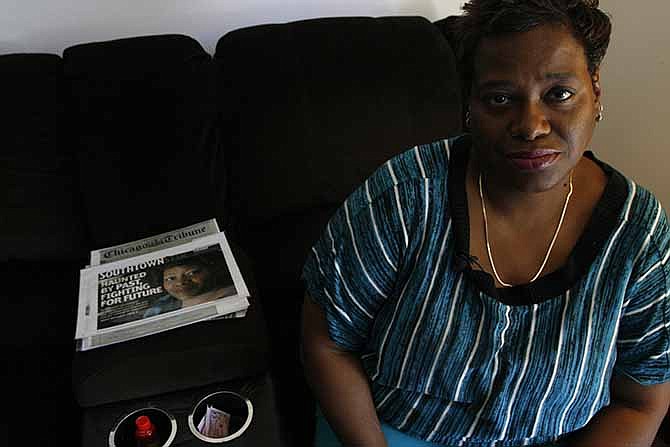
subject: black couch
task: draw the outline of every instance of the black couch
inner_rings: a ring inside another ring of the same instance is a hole
[[[212,57],[193,38],[181,35],[148,36],[78,45],[65,49],[62,57],[49,54],[0,54],[0,136],[0,271],[5,279],[0,341],[5,356],[0,371],[8,416],[0,423],[0,445],[30,445],[107,446],[107,434],[119,417],[135,408],[154,405],[173,411],[180,425],[174,446],[203,446],[185,428],[185,417],[197,397],[219,389],[238,390],[254,401],[256,416],[248,432],[229,446],[311,446],[314,404],[304,378],[299,357],[299,323],[303,289],[298,277],[307,252],[334,210],[365,177],[392,155],[414,145],[460,133],[461,105],[453,55],[449,43],[449,19],[433,23],[418,17],[320,19],[244,28],[222,36]],[[229,238],[253,297],[246,319],[203,323],[113,346],[77,354],[73,342],[79,269],[87,263],[88,251],[184,226],[215,216]]]
[[[230,32],[221,38],[212,57],[192,38],[180,35],[149,36],[77,45],[64,50],[63,55],[17,54],[0,56],[2,148],[0,152],[1,211],[0,224],[0,267],[10,285],[3,288],[2,344],[6,355],[2,372],[11,415],[3,426],[9,445],[47,445],[47,439],[65,445],[103,446],[114,421],[124,410],[159,402],[181,413],[196,391],[230,387],[256,393],[258,413],[255,433],[230,444],[310,446],[314,406],[300,366],[298,331],[303,290],[299,277],[305,255],[334,210],[364,178],[391,156],[417,144],[451,136],[461,131],[460,97],[452,50],[437,26],[420,17],[316,19],[285,24],[255,26]],[[78,354],[73,342],[79,269],[87,264],[88,251],[184,226],[215,216],[231,242],[253,296],[248,318],[204,323]],[[204,445],[181,431],[173,445]]]

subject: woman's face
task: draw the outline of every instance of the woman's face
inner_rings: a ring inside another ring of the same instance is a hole
[[[472,91],[470,99],[471,121],[474,149],[485,175],[502,185],[526,192],[539,192],[548,190],[565,179],[580,160],[591,139],[598,110],[600,91],[597,73],[591,77],[583,48],[566,28],[560,26],[544,25],[526,32],[510,34],[483,39],[475,53]]]
[[[171,295],[178,299],[182,300],[196,296],[206,292],[209,285],[211,276],[209,270],[197,265],[189,265],[187,264],[166,268],[163,273],[163,288]]]

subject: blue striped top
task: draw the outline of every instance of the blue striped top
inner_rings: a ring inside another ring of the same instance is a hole
[[[463,264],[460,258],[468,218],[463,219],[464,186],[453,179],[463,179],[470,137],[462,136],[416,147],[389,160],[352,193],[328,223],[323,234],[312,249],[302,272],[308,293],[325,311],[331,338],[341,347],[359,354],[370,383],[379,419],[414,437],[446,446],[518,446],[554,442],[563,435],[583,427],[609,400],[609,379],[615,370],[644,385],[670,381],[669,343],[670,309],[670,229],[666,214],[652,194],[596,159],[610,178],[591,220],[565,268],[539,278],[536,283],[503,293],[494,287],[489,275]]]

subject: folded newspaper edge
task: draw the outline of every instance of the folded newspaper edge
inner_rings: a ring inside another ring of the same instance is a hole
[[[133,339],[206,320],[241,317],[245,316],[249,303],[249,293],[223,231],[196,238],[167,248],[155,249],[147,253],[81,269],[80,274],[80,284],[76,331],[77,349],[83,351]],[[119,324],[113,327],[98,328],[98,294],[100,278],[113,272],[140,271],[159,259],[190,252],[196,253],[200,250],[216,245],[219,247],[224,259],[234,286],[231,294],[211,301],[153,316]],[[211,225],[207,231],[211,231]],[[126,246],[134,243],[121,245]]]
[[[210,219],[192,225],[134,241],[105,248],[91,251],[90,256],[90,266],[99,265],[121,260],[156,251],[156,250],[179,245],[207,235],[216,234],[220,232],[216,219]]]

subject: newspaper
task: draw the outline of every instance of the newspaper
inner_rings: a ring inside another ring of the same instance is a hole
[[[142,254],[90,266],[81,270],[76,334],[77,348],[82,351],[137,338],[205,320],[243,316],[249,305],[249,293],[223,232],[217,232],[176,244],[154,244]],[[122,246],[135,246],[138,241]],[[152,239],[156,240],[166,235],[160,235]],[[171,233],[179,234],[183,229]]]
[[[200,237],[221,232],[216,219],[210,219],[192,225],[168,232],[123,244],[92,251],[90,254],[90,262],[89,266],[99,265],[124,259],[139,255],[153,252],[160,249],[171,247],[186,243]],[[246,316],[246,309],[241,311],[221,316],[214,316],[213,319],[222,318],[240,318]]]
[[[211,219],[193,225],[128,243],[102,249],[92,251],[90,255],[90,266],[103,264],[120,260],[152,252],[161,249],[175,246],[192,241],[197,238],[212,234],[216,234],[220,231],[216,219]]]

